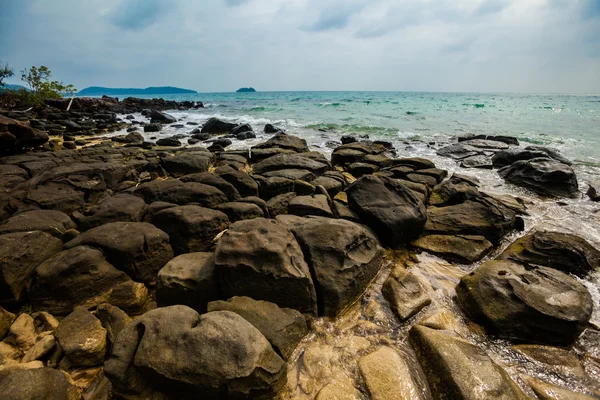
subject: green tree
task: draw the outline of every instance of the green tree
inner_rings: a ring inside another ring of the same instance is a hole
[[[55,81],[51,80],[52,73],[47,67],[43,65],[39,67],[32,66],[30,69],[23,69],[21,72],[21,80],[26,83],[30,90],[30,91],[23,94],[29,99],[27,100],[35,105],[43,104],[46,99],[57,98],[61,98],[63,94],[72,94],[76,92],[74,85],[64,85],[63,82]]]
[[[3,64],[0,60],[0,87],[4,87],[4,79],[8,78],[14,75],[14,73],[11,67],[6,63]]]

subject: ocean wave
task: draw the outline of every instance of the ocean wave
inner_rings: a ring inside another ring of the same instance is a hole
[[[397,133],[398,130],[394,128],[389,128],[369,125],[351,124],[318,123],[310,124],[305,127],[309,129],[331,131],[339,133],[362,133],[373,134],[388,135]]]
[[[477,103],[463,103],[462,105],[464,106],[478,108],[484,108],[485,106],[485,104]]]
[[[337,107],[341,106],[341,103],[335,102],[325,102],[321,103],[317,103],[314,105],[325,107]]]

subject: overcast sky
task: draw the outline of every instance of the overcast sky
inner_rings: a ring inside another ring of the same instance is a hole
[[[80,89],[92,85],[114,87],[179,86],[204,92],[233,91],[242,86],[252,86],[259,90],[363,90],[600,93],[600,0],[52,0],[0,0],[0,59],[8,62],[16,71],[32,65],[47,65],[55,77]]]

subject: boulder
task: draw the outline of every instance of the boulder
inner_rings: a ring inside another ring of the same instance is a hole
[[[480,348],[463,339],[429,328],[416,324],[409,332],[409,341],[417,354],[418,360],[424,371],[434,398],[445,399],[463,399],[476,400],[499,399],[513,399],[524,400],[528,398],[503,369],[499,366]]]
[[[574,171],[571,166],[552,160],[545,158],[535,158],[529,160],[521,161],[517,161],[499,170],[499,174],[508,182],[527,188],[542,196],[557,197],[565,197],[576,198],[580,196],[577,179]]]
[[[35,345],[37,334],[35,328],[35,321],[31,316],[25,313],[21,313],[14,321],[11,325],[9,330],[10,334],[14,339],[14,343],[23,351],[27,351]]]
[[[467,157],[463,159],[460,164],[461,167],[466,168],[492,169],[493,167],[492,161],[490,157],[483,155],[475,155],[473,156]]]
[[[156,145],[158,146],[173,147],[177,147],[182,146],[182,145],[181,141],[180,141],[174,137],[169,137],[165,138],[161,138],[156,141]]]
[[[111,349],[115,342],[118,335],[132,319],[122,310],[120,308],[107,303],[105,303],[98,306],[96,312],[97,318],[101,321],[102,325],[106,330],[108,343],[107,350]]]
[[[374,235],[361,225],[349,221],[318,217],[302,218],[294,216],[281,216],[276,219],[283,224],[293,233],[301,247],[307,262],[313,274],[320,314],[330,317],[335,317],[360,296],[378,272],[382,263],[383,251]]]
[[[468,145],[465,141],[465,143],[459,143],[453,144],[440,148],[436,153],[437,155],[445,157],[449,157],[458,160],[464,159],[468,157],[475,156],[479,155],[483,153],[483,149]]]
[[[456,289],[458,302],[463,310],[473,319],[482,325],[491,333],[503,338],[545,344],[569,346],[584,330],[591,316],[593,305],[591,296],[585,287],[575,279],[557,270],[545,267],[527,268],[513,261],[487,261],[471,273],[462,278]]]
[[[158,123],[149,123],[151,124],[146,124],[144,127],[144,132],[150,133],[155,132],[159,132],[162,128],[162,124]]]
[[[263,173],[263,176],[268,177],[278,177],[285,178],[291,180],[299,180],[310,181],[316,178],[313,172],[303,169],[291,168],[289,169],[284,169],[271,171]]]
[[[113,288],[122,283],[131,280],[126,274],[118,270],[105,260],[101,251],[85,246],[78,246],[61,252],[49,258],[37,267],[29,293],[30,300],[34,308],[44,310],[53,314],[62,315],[70,313],[77,306],[82,306],[86,308],[92,308],[107,301]]]
[[[126,273],[134,280],[144,282],[149,282],[153,281],[157,273],[167,262],[173,258],[173,251],[169,242],[169,237],[166,233],[149,223],[141,222],[113,222],[93,228],[79,235],[74,239],[64,245],[66,250],[78,246],[85,245],[101,249],[110,263],[118,269]]]
[[[280,223],[262,218],[258,218],[250,220],[239,221],[231,225],[218,242],[215,254],[216,276],[220,291],[225,298],[236,296],[246,296],[259,300],[270,301],[282,307],[293,308],[305,313],[316,314],[317,309],[315,289],[309,268],[305,261],[301,250],[293,235]]]
[[[584,239],[571,234],[547,231],[535,231],[520,238],[511,244],[498,258],[504,260],[509,260],[532,266],[541,266],[553,268],[563,272],[583,277],[596,270],[600,269],[600,251]]]
[[[315,174],[320,175],[329,169],[329,165],[326,163],[318,161],[301,154],[279,154],[272,157],[270,157],[253,165],[253,172],[257,174],[261,174],[273,171],[281,170],[298,169],[309,171]]]
[[[282,130],[276,127],[271,124],[266,124],[263,129],[264,132],[269,134],[281,132]]]
[[[0,391],[3,399],[8,400],[40,399],[49,400],[79,400],[81,396],[78,389],[67,374],[62,371],[49,368],[38,368],[26,370],[16,370],[0,377]]]
[[[213,186],[223,192],[226,196],[229,201],[236,201],[242,198],[237,189],[230,183],[224,179],[217,175],[207,172],[197,173],[183,176],[179,179],[183,182],[195,182]]]
[[[214,161],[214,155],[207,151],[195,151],[191,152],[187,152],[175,155],[166,156],[161,158],[161,161],[164,166],[166,171],[171,175],[175,177],[179,177],[190,174],[207,172]]]
[[[333,213],[330,207],[327,196],[319,194],[308,196],[297,196],[290,200],[288,207],[288,213],[300,216],[305,216],[312,215],[333,218]]]
[[[272,177],[266,178],[262,176],[258,175],[253,175],[253,177],[259,185],[259,194],[261,198],[267,200],[280,194],[286,193],[294,191],[294,181],[286,178],[280,177]]]
[[[84,308],[78,306],[75,310],[62,320],[55,332],[56,338],[61,348],[73,366],[80,367],[89,367],[103,364],[106,351],[107,339],[107,332],[99,320]]]
[[[12,313],[11,313],[4,309],[5,308],[0,307],[0,340],[4,339],[4,337],[8,334],[10,327],[14,321],[16,316]]]
[[[515,163],[513,162],[530,160],[536,158],[544,158],[554,160],[560,163],[571,165],[570,161],[563,157],[555,150],[540,146],[529,146],[524,149],[517,148],[501,151],[494,154],[492,158],[492,163],[495,168],[501,168]]]
[[[126,135],[116,136],[111,138],[112,141],[120,143],[133,144],[141,144],[144,142],[144,138],[142,134],[136,131],[132,131]]]
[[[151,110],[148,116],[151,118],[151,123],[163,123],[168,124],[177,122],[176,118],[166,113],[159,111],[155,110]]]
[[[194,253],[182,254],[169,261],[159,272],[157,278],[157,282],[156,297],[158,305],[162,307],[179,304],[188,306],[201,313],[206,312],[208,303],[218,298],[217,287],[214,277],[214,253],[195,252]]]
[[[230,132],[231,135],[236,136],[248,132],[253,132],[253,131],[252,127],[248,124],[242,124],[233,128]]]
[[[185,205],[189,203],[197,203],[204,207],[211,207],[217,204],[227,202],[227,197],[218,189],[212,186],[194,182],[189,182],[185,183],[175,179],[169,179],[165,180],[156,180],[139,185],[133,192],[133,194],[144,199],[147,204],[157,201],[167,202],[181,205]]]
[[[117,395],[144,398],[216,399],[222,397],[224,387],[229,398],[241,398],[264,399],[273,398],[286,381],[286,367],[284,362],[275,352],[265,337],[250,323],[237,314],[229,311],[218,311],[200,315],[191,308],[184,306],[172,306],[152,310],[128,324],[118,337],[111,357],[105,364],[105,373],[112,382],[114,391]]]
[[[235,124],[231,123],[217,119],[219,118],[212,117],[202,126],[201,133],[217,134],[220,133],[228,133],[237,126]]]
[[[36,360],[40,360],[50,353],[56,346],[56,340],[53,334],[48,333],[44,336],[40,335],[39,340],[26,352],[21,361],[23,363],[28,363]]]
[[[119,193],[114,196],[108,198],[104,200],[97,205],[92,207],[86,211],[86,216],[78,220],[79,230],[84,231],[109,223],[118,222],[138,222],[142,221],[146,210],[146,204],[142,198],[123,193]]]
[[[29,284],[36,268],[44,261],[62,250],[62,241],[43,232],[37,231],[11,233],[0,235],[0,304],[13,304],[22,300],[26,293],[25,289]]]
[[[167,208],[157,213],[152,219],[152,223],[164,231],[169,235],[171,244],[176,254],[180,254],[207,250],[211,247],[213,239],[221,232],[229,227],[229,221],[227,215],[219,211],[192,205]]]
[[[388,346],[384,346],[373,352],[361,358],[358,363],[360,371],[372,400],[402,400],[406,399],[423,400],[432,398],[427,385],[420,386],[415,380],[414,375],[415,366],[411,365],[410,361],[403,358],[397,351]]]
[[[215,173],[223,179],[228,182],[236,188],[242,197],[254,196],[258,196],[258,185],[256,181],[248,174],[244,172],[235,170],[232,168],[227,166],[225,167],[220,167],[216,169]]]
[[[331,157],[331,161],[333,165],[344,165],[362,161],[366,156],[373,155],[383,154],[387,149],[384,145],[372,142],[354,142],[352,143],[344,144],[334,150]]]
[[[488,254],[493,249],[493,244],[484,237],[475,235],[425,235],[412,242],[411,245],[421,250],[434,254],[451,262],[455,262],[465,264],[470,264],[480,260]]]
[[[307,144],[305,140],[298,137],[292,135],[288,135],[282,132],[279,132],[274,136],[264,142],[252,147],[252,152],[256,149],[268,149],[272,148],[277,149],[290,150],[298,153],[307,152],[309,151]]]
[[[396,266],[392,271],[390,275],[383,285],[382,290],[383,297],[389,302],[391,308],[402,323],[412,317],[425,307],[431,303],[431,299],[422,286],[418,278],[409,272],[403,266]]]
[[[361,400],[362,398],[361,393],[354,387],[354,383],[351,379],[347,378],[342,381],[336,380],[329,383],[322,388],[317,394],[315,400]]]
[[[230,203],[225,203],[214,206],[214,209],[222,212],[226,214],[230,222],[235,222],[241,220],[252,219],[254,218],[265,217],[263,210],[258,206],[254,204],[250,203],[240,202],[228,202]]]
[[[572,391],[568,389],[561,387],[527,376],[522,376],[523,380],[530,386],[537,397],[541,400],[593,400],[597,398],[581,393]]]
[[[226,301],[214,301],[208,304],[208,312],[217,311],[231,311],[241,316],[259,330],[283,359],[287,360],[292,354],[300,340],[309,332],[305,318],[299,311],[287,308],[281,308],[275,304],[265,301],[260,301],[247,297],[234,297]]]
[[[58,238],[62,238],[63,234],[67,231],[76,227],[75,223],[71,219],[68,215],[59,211],[49,210],[33,210],[20,213],[15,215],[0,225],[0,235],[10,233],[36,231],[40,231]]]
[[[40,146],[47,142],[49,138],[47,132],[32,128],[29,124],[0,115],[0,130],[3,134],[2,144],[3,144],[1,152],[16,152],[28,148]]]
[[[466,181],[459,177],[453,176],[448,180],[440,184],[436,185],[433,189],[429,199],[429,204],[437,207],[449,205],[454,205],[462,203],[468,200],[476,199],[482,197],[481,193],[477,190],[477,185],[472,182]]]
[[[425,225],[425,232],[433,234],[456,235],[472,235],[483,236],[493,243],[497,242],[507,233],[517,227],[517,222],[516,213],[498,202],[488,198],[477,198],[459,204],[442,207],[429,207],[427,210],[427,222]]]
[[[426,221],[426,211],[423,204],[407,186],[396,180],[388,177],[365,176],[352,184],[346,191],[350,208],[357,213],[361,220],[375,231],[382,243],[392,248],[396,248],[420,236]]]
[[[269,212],[270,217],[274,218],[279,215],[283,215],[288,213],[288,207],[290,202],[297,196],[295,192],[289,192],[276,196],[272,198],[267,201],[267,205]]]

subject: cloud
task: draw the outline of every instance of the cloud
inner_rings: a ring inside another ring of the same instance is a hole
[[[345,28],[348,24],[351,17],[362,10],[367,4],[365,1],[335,1],[327,3],[324,7],[315,2],[309,2],[309,13],[311,14],[316,11],[318,15],[315,21],[305,26],[303,29],[307,31],[318,32]]]
[[[248,2],[250,0],[225,0],[226,4],[230,6],[238,6],[243,4],[244,3]]]
[[[510,4],[508,0],[485,0],[475,9],[474,14],[476,16],[481,16],[485,15],[494,14],[502,11]]]
[[[109,17],[110,20],[113,25],[123,29],[136,30],[141,30],[151,25],[167,13],[172,3],[160,0],[127,0],[120,4]]]

